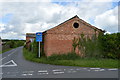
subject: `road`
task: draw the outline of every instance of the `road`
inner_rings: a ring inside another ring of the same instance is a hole
[[[37,63],[28,61],[24,59],[23,54],[23,47],[18,47],[18,48],[11,50],[2,54],[2,59],[1,57],[0,61],[2,61],[2,65],[0,65],[0,68],[2,68],[2,72],[0,74],[1,74],[3,78],[118,78],[118,69],[114,69],[98,68],[91,68],[79,67],[65,66],[61,66],[46,64]]]

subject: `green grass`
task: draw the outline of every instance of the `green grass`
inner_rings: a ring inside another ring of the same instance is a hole
[[[58,58],[54,60],[52,59],[54,58],[48,58],[50,57],[46,58],[46,57],[37,58],[35,53],[32,53],[28,51],[25,49],[23,49],[23,54],[25,58],[25,59],[35,62],[49,64],[57,65],[72,66],[87,67],[93,67],[108,68],[118,68],[118,60],[110,59],[103,59],[89,58],[79,58],[72,60],[68,59],[64,60],[66,59],[62,60],[64,59],[58,59]],[[56,57],[55,54],[54,56]]]
[[[11,50],[15,48],[10,48],[2,51],[0,51],[0,55],[1,54],[3,53]]]

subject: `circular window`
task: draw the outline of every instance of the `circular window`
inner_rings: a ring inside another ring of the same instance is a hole
[[[76,21],[73,25],[74,28],[78,28],[79,26],[79,25]]]

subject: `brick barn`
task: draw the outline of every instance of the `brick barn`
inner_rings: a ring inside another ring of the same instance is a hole
[[[80,37],[80,34],[84,34],[86,38],[87,37],[91,38],[95,33],[97,35],[102,32],[102,33],[106,32],[102,30],[97,28],[94,26],[93,26],[81,19],[76,15],[77,16],[75,16],[64,22],[55,27],[50,29],[43,32],[43,41],[41,43],[41,50],[42,54],[44,52],[45,55],[48,56],[52,55],[53,54],[62,54],[70,52],[73,50],[73,45],[72,47],[73,41],[73,39],[76,38]],[[35,33],[27,33],[26,36],[26,45],[29,46],[31,42],[31,41],[35,39]],[[77,49],[76,48],[76,53],[80,55],[81,55],[80,51]]]
[[[46,56],[49,56],[53,54],[61,54],[71,52],[73,49],[72,45],[73,43],[73,39],[76,38],[80,37],[80,34],[84,34],[86,38],[87,37],[91,37],[96,33],[97,36],[100,32],[104,33],[104,31],[93,26],[81,19],[76,15],[77,16],[75,16],[64,22],[55,27],[48,30],[44,32],[43,33],[43,43],[42,41],[43,45],[44,43],[43,50]],[[80,54],[80,50],[79,52],[76,48],[76,53],[79,54]]]

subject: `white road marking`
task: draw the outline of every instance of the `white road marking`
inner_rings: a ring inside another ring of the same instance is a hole
[[[119,69],[114,68],[116,69],[107,69],[111,71],[117,70]]]
[[[96,71],[100,71],[98,70],[93,70]]]
[[[69,69],[72,70],[74,69]]]
[[[63,72],[54,72],[54,74],[61,74],[65,72]]]
[[[13,54],[14,52],[15,54],[16,49],[15,51],[8,55],[9,56]]]
[[[30,75],[34,75],[32,74],[27,74]]]
[[[95,72],[101,71],[105,71],[105,69],[94,68],[90,70],[87,71],[97,71]]]
[[[17,64],[12,60],[11,60],[14,65],[17,66]]]
[[[48,73],[38,73],[39,75],[46,74],[50,74]]]
[[[9,54],[8,56],[12,55],[13,54]]]
[[[6,58],[5,56],[4,58],[0,59],[0,61]]]
[[[47,74],[48,74],[47,70],[43,70],[41,71],[37,71],[39,72],[38,75]]]
[[[80,69],[75,69],[78,70],[82,70]]]
[[[13,67],[18,65],[12,60],[9,61],[0,66],[1,67]],[[6,65],[9,63],[12,62],[14,64],[10,65]]]
[[[8,56],[12,55],[16,50],[10,54],[6,55]],[[0,59],[1,62],[3,60],[7,57],[2,57],[4,58]]]
[[[88,68],[84,68],[82,69],[86,69]]]
[[[27,74],[22,74],[23,76],[27,76]]]
[[[68,73],[74,73],[78,71],[76,71],[68,71]]]
[[[92,69],[102,69],[100,68],[89,68]]]
[[[22,74],[22,76],[30,76],[28,75],[32,76],[34,74]]]
[[[18,72],[7,72],[7,74],[16,74],[20,72]]]
[[[40,72],[47,72],[47,70],[43,70],[41,71],[37,71]]]
[[[98,71],[105,71],[105,69],[101,69]]]
[[[57,69],[55,70],[51,70],[54,71],[63,71],[61,69]]]
[[[23,71],[23,73],[33,73],[35,71]]]

